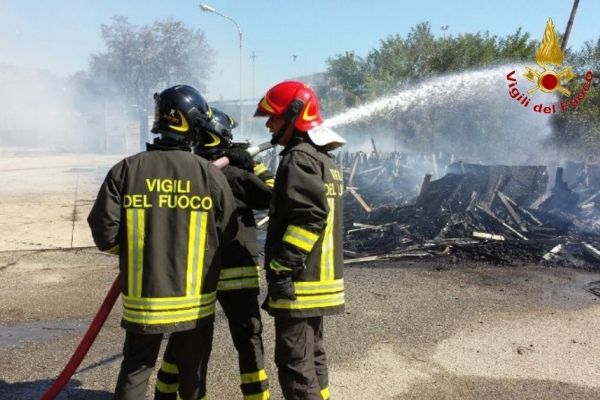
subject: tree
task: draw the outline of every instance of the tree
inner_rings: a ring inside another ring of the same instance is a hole
[[[557,115],[552,120],[553,131],[550,143],[562,149],[572,156],[592,159],[599,162],[598,155],[600,151],[600,94],[597,77],[600,72],[600,37],[595,41],[587,41],[581,50],[574,53],[568,63],[576,68],[578,78],[565,85],[571,92],[570,100],[574,98],[582,88],[586,72],[590,70],[595,78],[584,100],[575,107]]]
[[[347,52],[343,55],[339,55],[334,58],[327,59],[328,69],[326,76],[329,86],[335,88],[339,88],[342,93],[344,104],[347,106],[357,106],[368,92],[365,79],[365,63],[363,59],[355,55],[354,52]]]
[[[205,81],[209,75],[214,52],[207,42],[202,32],[185,27],[183,23],[172,19],[167,19],[144,26],[131,25],[126,17],[114,16],[111,25],[101,25],[101,34],[107,48],[106,52],[92,55],[90,62],[90,76],[105,90],[119,88],[114,94],[125,98],[133,106],[132,110],[140,120],[140,146],[143,147],[147,136],[149,111],[152,107],[152,93],[178,83],[186,83],[203,91]]]

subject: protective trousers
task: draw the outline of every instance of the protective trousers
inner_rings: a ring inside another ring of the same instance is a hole
[[[238,358],[241,381],[240,387],[245,400],[268,400],[270,396],[268,380],[264,365],[264,350],[262,338],[262,325],[257,295],[252,291],[237,290],[231,291],[218,292],[218,299],[228,320],[229,327],[233,342],[238,354]]]
[[[213,325],[209,324],[192,330],[172,333],[169,338],[169,344],[173,343],[170,353],[176,359],[179,370],[179,390],[180,398],[184,400],[197,400],[202,398],[206,391],[206,367],[212,342]],[[147,385],[158,356],[163,334],[143,334],[127,332],[123,352],[124,357],[118,379],[114,397],[115,400],[146,400]]]
[[[241,381],[240,387],[245,400],[268,400],[270,396],[267,374],[264,368],[264,350],[262,338],[262,326],[257,296],[254,291],[234,290],[218,292],[218,299],[228,320],[229,327],[234,345],[238,353],[238,358]],[[176,400],[177,384],[177,372],[171,356],[169,347],[167,347],[158,375],[155,396],[155,400]]]
[[[323,317],[297,318],[275,317],[275,334],[276,338],[275,351],[275,362],[278,369],[279,381],[285,400],[329,400],[328,376],[326,356],[323,344]]]

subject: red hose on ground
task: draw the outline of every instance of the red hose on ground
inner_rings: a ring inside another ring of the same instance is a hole
[[[68,382],[86,355],[100,330],[104,324],[120,293],[120,275],[118,275],[100,307],[96,315],[92,321],[88,329],[71,358],[51,387],[45,393],[40,400],[53,400],[60,392]]]

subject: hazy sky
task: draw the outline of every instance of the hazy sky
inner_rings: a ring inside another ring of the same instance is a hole
[[[269,86],[283,79],[326,70],[326,58],[349,51],[363,57],[389,35],[399,34],[405,37],[410,28],[421,22],[430,21],[434,35],[443,36],[442,26],[448,26],[445,35],[488,31],[501,37],[512,33],[520,26],[540,41],[548,18],[552,18],[559,32],[564,31],[571,10],[572,0],[529,1],[515,0],[498,1],[468,0],[443,1],[423,0],[416,1],[384,0],[359,1],[353,0],[306,0],[302,1],[268,0],[207,0],[206,3],[237,21],[243,33],[243,97],[259,97]],[[215,14],[199,11],[200,1],[186,0],[55,0],[51,1],[27,0],[1,0],[0,5],[0,63],[44,69],[63,76],[88,68],[89,54],[104,51],[99,25],[109,23],[112,15],[126,15],[132,24],[143,25],[168,17],[183,21],[187,26],[203,30],[211,46],[217,50],[214,68],[206,96],[210,100],[239,98],[239,40],[234,23]],[[587,40],[597,40],[600,36],[600,26],[597,21],[600,14],[600,0],[581,0],[568,45],[577,49]],[[253,72],[251,53],[256,55]]]

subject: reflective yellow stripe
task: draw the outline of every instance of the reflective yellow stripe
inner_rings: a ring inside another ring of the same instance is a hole
[[[150,298],[143,298],[128,296],[126,295],[122,296],[122,300],[124,308],[150,311],[157,310],[170,310],[187,309],[211,304],[215,302],[216,298],[216,291],[198,296],[172,297]]]
[[[226,268],[221,268],[219,279],[222,280],[247,277],[259,276],[259,266],[250,266],[246,267]]]
[[[255,165],[253,169],[255,175],[259,175],[266,171],[267,171],[267,167],[263,164],[261,163],[259,163]]]
[[[321,262],[320,281],[330,281],[334,279],[334,250],[333,229],[334,223],[335,203],[333,198],[327,198],[329,208],[321,251]]]
[[[130,322],[139,324],[150,325],[170,324],[174,323],[194,321],[213,315],[215,311],[215,302],[209,305],[183,310],[171,311],[150,311],[123,309],[123,319]]]
[[[269,400],[270,398],[270,392],[268,389],[260,393],[248,395],[243,395],[243,399],[246,400]]]
[[[166,373],[171,374],[177,374],[179,373],[178,368],[176,364],[170,363],[164,360],[163,360],[160,367],[160,370]]]
[[[274,188],[275,179],[274,178],[271,178],[264,180],[265,185],[269,187],[270,188]]]
[[[202,277],[204,264],[204,260],[206,241],[206,236],[208,213],[193,211],[190,214],[188,245],[187,272],[187,278],[186,295],[196,295],[201,293]]]
[[[295,293],[298,295],[325,294],[329,294],[339,292],[344,290],[344,279],[338,279],[338,280],[323,282],[294,282]]]
[[[316,308],[331,307],[340,306],[344,304],[344,291],[338,293],[323,295],[317,295],[305,296],[297,294],[297,300],[280,299],[276,300],[269,299],[269,307],[280,309],[289,309],[296,310]]]
[[[155,386],[157,391],[168,394],[175,393],[178,391],[178,383],[171,384],[167,384],[157,379],[156,382]]]
[[[220,291],[238,290],[242,289],[259,288],[260,286],[259,277],[244,278],[240,278],[232,280],[220,281],[218,283],[217,290]]]
[[[292,270],[292,268],[285,266],[275,260],[271,260],[271,262],[269,264],[269,268],[273,271],[277,273],[282,272],[291,272]]]
[[[128,250],[128,293],[133,296],[141,296],[142,290],[143,261],[145,226],[145,213],[144,209],[127,208],[126,213],[127,236]]]
[[[283,237],[283,241],[287,242],[307,252],[311,251],[319,236],[307,230],[297,226],[289,225]]]
[[[320,392],[323,399],[324,400],[328,400],[330,399],[330,395],[328,387],[321,389],[321,392]]]
[[[222,291],[235,290],[251,288],[259,288],[259,266],[249,266],[247,267],[225,268],[221,269],[219,279],[217,290]]]
[[[127,243],[127,265],[128,269],[127,276],[127,280],[128,284],[127,291],[128,294],[133,295],[133,281],[131,277],[134,273],[134,248],[135,250],[134,241],[134,231],[135,231],[133,223],[134,209],[127,209],[126,212]]]
[[[267,372],[263,369],[261,369],[255,372],[241,374],[241,380],[242,384],[247,384],[251,383],[264,381],[268,379]]]

